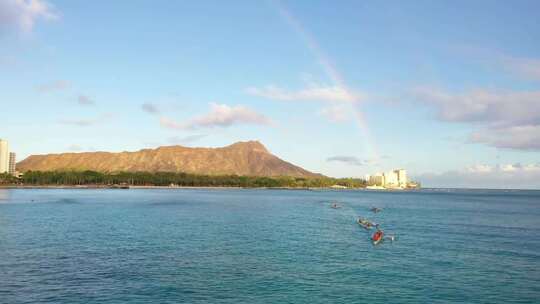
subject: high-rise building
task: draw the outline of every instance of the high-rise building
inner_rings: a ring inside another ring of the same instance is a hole
[[[12,152],[10,152],[9,155],[9,170],[8,170],[10,174],[14,175],[16,171],[16,153]]]
[[[394,171],[397,173],[399,185],[401,187],[407,187],[408,183],[407,174],[405,169],[398,169]]]
[[[9,172],[9,149],[8,142],[5,140],[0,139],[0,174]]]
[[[376,174],[370,176],[369,183],[376,186],[384,186],[385,184],[385,178],[384,174],[380,173],[376,173]]]
[[[393,187],[398,186],[398,174],[395,172],[397,171],[391,171],[384,173],[385,181],[384,185],[386,186]]]
[[[402,169],[397,169],[382,173],[377,173],[373,175],[366,175],[365,178],[369,185],[374,186],[381,186],[386,188],[395,189],[404,189],[408,187],[409,183],[406,170]]]

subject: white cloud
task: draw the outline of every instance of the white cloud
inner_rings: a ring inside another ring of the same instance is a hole
[[[457,122],[491,122],[507,124],[540,123],[540,91],[518,92],[503,92],[480,89],[473,90],[463,94],[455,94],[431,87],[421,87],[413,90],[414,96],[421,100],[433,105],[437,107],[439,118],[446,121]]]
[[[424,87],[413,90],[414,97],[434,107],[440,120],[451,122],[468,123],[477,128],[469,137],[469,142],[486,144],[493,147],[523,150],[540,150],[540,91],[517,92],[493,91],[479,89],[460,94],[456,94],[430,87]]]
[[[497,166],[492,166],[484,164],[471,166],[461,171],[450,171],[438,174],[429,173],[413,177],[422,183],[423,187],[437,187],[476,188],[501,188],[524,189],[540,189],[540,163],[523,165],[519,163],[514,164],[505,164]]]
[[[340,162],[344,163],[348,165],[361,166],[365,164],[359,158],[352,156],[334,156],[326,159],[326,161],[331,162]]]
[[[41,0],[0,0],[0,30],[15,28],[16,30],[20,30],[27,33],[32,31],[36,22],[38,19],[47,20],[54,20],[59,18],[58,14],[48,2]]]
[[[510,56],[506,55],[500,55],[499,57],[502,64],[505,69],[511,72],[521,76],[528,79],[536,80],[540,80],[540,59],[533,58],[517,57]]]
[[[44,93],[54,91],[59,91],[67,89],[71,87],[71,82],[64,80],[58,80],[56,81],[55,81],[37,86],[37,91]]]
[[[540,125],[526,125],[522,126],[496,127],[486,128],[472,133],[469,138],[469,142],[486,144],[494,147],[510,149],[523,150],[540,151]]]
[[[158,114],[160,112],[157,106],[153,104],[149,103],[143,103],[141,107],[143,111],[144,111],[151,114]]]
[[[270,119],[263,115],[258,113],[251,109],[240,105],[234,106],[230,106],[223,104],[212,103],[211,106],[210,112],[202,116],[190,120],[186,122],[178,122],[166,117],[161,117],[160,122],[163,127],[174,129],[195,129],[213,127],[227,127],[238,124],[246,124],[267,125],[271,124]]]
[[[95,104],[94,99],[93,101],[90,97],[83,95],[79,95],[77,99],[77,102],[81,105],[93,105]]]
[[[477,165],[473,165],[466,168],[466,171],[470,173],[488,173],[493,171],[493,167],[488,165],[482,164],[475,164]]]
[[[500,168],[501,171],[506,172],[512,172],[517,171],[519,167],[511,164],[506,164],[508,165],[502,165]]]
[[[351,91],[346,88],[339,86],[327,86],[312,84],[305,88],[295,91],[288,90],[277,86],[271,85],[260,88],[254,87],[250,87],[245,90],[248,94],[273,100],[288,101],[312,101],[333,102],[331,103],[340,102],[354,103],[362,100],[364,98],[360,93]]]
[[[341,155],[343,156],[333,156],[326,159],[327,162],[339,162],[343,163],[347,165],[359,166],[370,165],[377,165],[378,161],[375,159],[363,159],[363,160],[357,157],[353,156],[345,156]]]
[[[317,112],[331,122],[342,122],[350,120],[355,112],[359,110],[354,107],[360,102],[365,100],[366,96],[360,92],[354,91],[342,86],[336,85],[321,85],[312,82],[305,87],[296,91],[292,90],[288,90],[274,85],[269,85],[261,88],[253,87],[248,88],[244,91],[248,94],[272,100],[283,101],[313,102],[326,104]]]

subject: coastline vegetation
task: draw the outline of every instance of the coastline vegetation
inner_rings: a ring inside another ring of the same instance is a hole
[[[328,177],[308,178],[282,176],[278,177],[264,177],[229,175],[202,175],[185,173],[163,172],[129,172],[107,173],[92,171],[27,171],[19,178],[6,174],[0,174],[0,184],[16,186],[86,186],[107,186],[118,185],[141,186],[162,186],[195,187],[211,187],[278,188],[322,188],[336,186],[351,188],[363,188],[367,185],[363,179],[345,178],[332,178]]]
[[[10,174],[6,173],[0,173],[0,185],[11,185],[20,183],[20,179]]]

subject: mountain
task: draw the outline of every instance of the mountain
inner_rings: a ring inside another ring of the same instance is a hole
[[[100,152],[67,153],[40,155],[32,155],[17,164],[17,169],[22,172],[29,171],[80,170],[91,170],[103,172],[136,171],[161,172],[181,172],[212,175],[227,174],[258,176],[283,176],[306,177],[320,177],[321,175],[310,172],[280,159],[272,154],[259,141],[249,141],[247,142],[238,142],[228,146],[219,148],[195,148],[180,146],[165,146],[154,149],[145,149],[134,152],[122,152],[118,153]]]

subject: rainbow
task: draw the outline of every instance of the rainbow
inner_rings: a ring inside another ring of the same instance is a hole
[[[333,83],[333,84],[342,88],[353,97],[355,93],[349,88],[343,76],[325,53],[322,48],[313,35],[312,36],[301,23],[285,5],[279,0],[270,1],[285,21],[302,40],[305,44],[308,50],[312,53],[327,76]],[[355,122],[364,139],[364,146],[369,158],[377,160],[380,159],[373,139],[364,114],[360,109],[359,100],[358,100],[351,106],[355,114]]]

